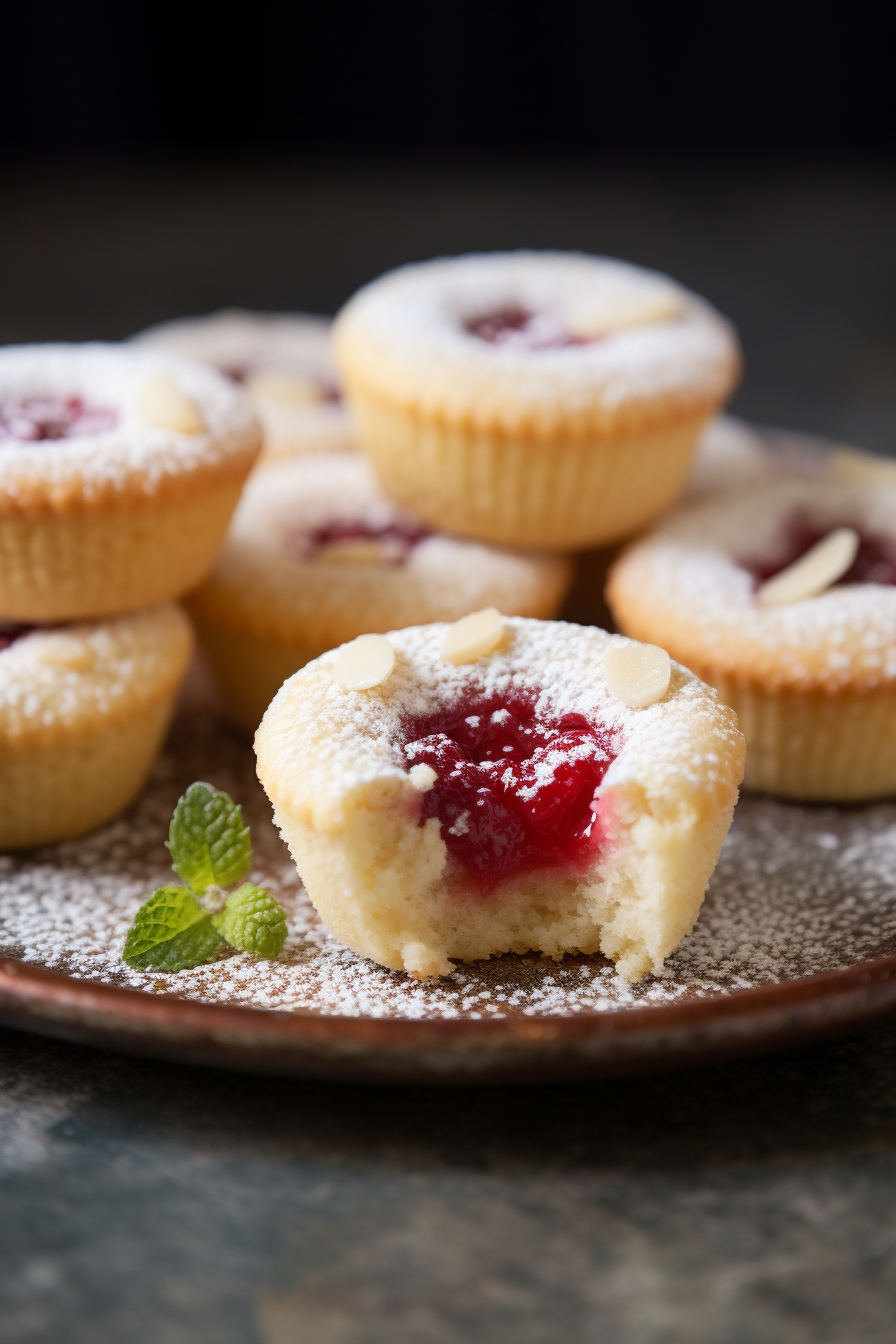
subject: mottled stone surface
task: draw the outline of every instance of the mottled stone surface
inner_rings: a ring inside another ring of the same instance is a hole
[[[896,1331],[896,1028],[809,1050],[698,1071],[597,1085],[473,1091],[368,1089],[259,1080],[125,1059],[10,1032],[0,1034],[0,1340],[76,1344],[360,1344],[498,1342],[634,1344],[852,1344],[891,1341]]]

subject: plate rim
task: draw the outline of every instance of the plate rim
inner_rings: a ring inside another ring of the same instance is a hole
[[[635,1036],[746,1019],[815,1006],[843,1006],[848,1010],[838,1018],[846,1027],[866,1013],[896,1008],[896,952],[865,961],[728,992],[686,995],[673,1003],[642,1002],[594,1011],[533,1016],[517,1013],[499,1017],[378,1017],[344,1014],[326,1014],[306,1009],[268,1009],[250,1005],[211,1002],[90,980],[5,955],[0,956],[0,1016],[39,1017],[42,1010],[51,1022],[54,1008],[60,1017],[81,1012],[120,1026],[229,1035],[255,1035],[273,1042],[298,1045],[322,1041],[355,1040],[389,1049],[402,1045],[457,1044],[477,1038],[490,1043],[576,1042],[598,1036]]]

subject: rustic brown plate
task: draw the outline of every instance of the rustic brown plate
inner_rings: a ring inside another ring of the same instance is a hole
[[[79,840],[0,859],[0,1022],[74,1041],[187,1062],[272,1074],[415,1083],[493,1082],[607,1076],[750,1054],[866,1027],[896,1009],[896,803],[841,808],[801,806],[760,798],[742,798],[696,927],[669,961],[664,976],[627,987],[601,957],[569,957],[558,963],[535,956],[506,956],[458,968],[449,979],[424,985],[355,956],[323,931],[270,819],[269,806],[255,779],[252,750],[201,700],[185,704],[149,786],[127,816]],[[256,879],[270,885],[289,912],[291,937],[273,963],[237,955],[179,974],[133,973],[119,959],[125,933],[137,907],[156,886],[171,880],[164,843],[173,804],[189,782],[204,778],[241,800],[255,837]]]

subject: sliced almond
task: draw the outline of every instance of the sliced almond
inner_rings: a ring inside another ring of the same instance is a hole
[[[163,372],[155,372],[148,377],[139,391],[135,403],[135,410],[139,418],[147,425],[186,434],[196,434],[205,430],[206,426],[202,415],[194,401],[185,394],[171,376]]]
[[[607,685],[611,693],[624,704],[632,708],[644,708],[660,701],[668,691],[671,674],[671,661],[667,651],[657,646],[641,643],[631,643],[623,645],[613,645],[607,651],[604,658],[604,669]]]
[[[584,300],[572,307],[568,320],[570,330],[581,337],[595,339],[614,331],[672,319],[681,315],[684,300],[676,289],[658,287],[654,290],[639,293],[623,294],[609,294],[605,297]]]
[[[472,663],[480,657],[489,655],[498,647],[505,635],[506,623],[504,616],[492,606],[459,619],[448,628],[442,646],[442,659],[455,664]]]
[[[874,485],[896,486],[896,460],[848,448],[835,450],[832,455],[835,478],[840,481]]]
[[[438,774],[433,767],[425,763],[419,763],[411,768],[409,772],[409,778],[414,788],[421,792],[428,792],[435,784],[438,778]]]
[[[757,593],[757,602],[763,606],[784,604],[811,598],[824,592],[850,569],[855,559],[859,545],[859,534],[849,526],[835,529],[792,564],[761,585]]]
[[[64,667],[74,671],[86,672],[93,668],[96,658],[96,652],[86,640],[62,633],[51,633],[43,636],[36,644],[34,652],[37,660],[46,665]]]
[[[262,400],[288,405],[304,405],[318,402],[323,399],[320,385],[313,378],[299,374],[273,371],[261,371],[250,375],[246,382],[247,388],[252,395]]]
[[[358,691],[372,689],[386,680],[394,669],[395,661],[394,648],[385,636],[377,634],[365,634],[346,645],[340,651],[333,669],[333,681],[345,690]]]

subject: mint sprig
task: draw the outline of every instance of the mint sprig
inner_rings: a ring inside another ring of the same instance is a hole
[[[246,882],[228,894],[223,889],[243,879],[252,868],[251,836],[238,807],[227,794],[203,782],[194,783],[178,802],[169,829],[169,849],[174,870],[188,883],[188,887],[168,886],[158,889],[138,911],[124,945],[123,959],[131,969],[175,972],[213,961],[227,947],[269,959],[277,956],[288,932],[284,910],[265,888]]]
[[[140,909],[126,939],[123,955],[125,962],[134,970],[177,970],[188,969],[211,960],[226,946],[226,940],[213,923],[213,918],[189,888],[171,886],[158,889]]]
[[[249,883],[245,883],[229,896],[220,914],[212,917],[213,925],[232,947],[263,958],[271,958],[279,953],[287,933],[284,910],[265,888]]]
[[[192,785],[178,802],[170,825],[167,846],[171,852],[173,869],[200,896],[212,885],[226,887],[246,877],[252,866],[252,849],[249,829],[243,822],[240,808],[227,794],[201,782]]]

